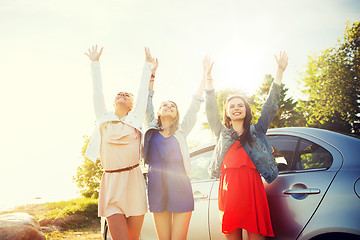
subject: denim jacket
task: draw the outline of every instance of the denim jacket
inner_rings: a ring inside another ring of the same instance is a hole
[[[261,111],[261,115],[257,123],[250,126],[250,133],[253,141],[250,145],[248,142],[245,144],[244,149],[252,161],[259,172],[269,184],[270,183],[275,180],[278,175],[278,170],[272,155],[272,148],[266,139],[266,132],[276,113],[279,108],[278,106],[280,94],[280,85],[273,83],[271,87],[270,93]],[[224,126],[220,120],[220,116],[214,89],[206,92],[206,109],[207,117],[211,130],[215,135],[217,140],[213,156],[209,168],[209,172],[212,177],[219,177],[220,173],[219,169],[223,161],[225,155],[227,151],[235,141],[236,132],[233,128],[229,129]]]
[[[93,83],[93,100],[97,126],[95,128],[88,145],[85,153],[85,157],[93,161],[94,161],[98,158],[100,151],[101,138],[100,127],[102,123],[113,121],[120,121],[129,125],[135,128],[141,133],[143,133],[142,126],[143,121],[144,121],[147,97],[147,91],[149,83],[151,72],[151,63],[147,62],[146,61],[144,65],[139,88],[137,95],[135,108],[131,111],[124,117],[120,119],[116,116],[114,112],[108,111],[106,110],[102,86],[102,80],[101,76],[100,63],[97,61],[91,63],[91,72]]]
[[[200,104],[204,101],[202,97],[194,95],[191,104],[184,117],[182,121],[174,135],[179,143],[181,153],[183,160],[185,170],[188,176],[190,174],[191,168],[190,156],[186,139],[188,135],[191,131],[195,124],[197,119],[197,114],[200,108]],[[146,119],[148,127],[145,133],[144,142],[144,159],[145,164],[149,164],[147,156],[149,144],[153,133],[160,130],[164,129],[158,126],[158,119],[154,115],[154,111],[152,99],[154,91],[149,89],[149,96],[147,106],[146,115]]]

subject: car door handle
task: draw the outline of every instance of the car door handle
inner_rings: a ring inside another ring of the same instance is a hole
[[[320,193],[320,189],[314,188],[308,188],[304,189],[288,189],[283,191],[283,194],[318,194]]]
[[[201,194],[201,192],[200,191],[196,191],[192,194],[194,195],[194,199],[207,199],[208,197],[208,195],[206,194]]]

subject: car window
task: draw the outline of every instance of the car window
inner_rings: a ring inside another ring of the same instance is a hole
[[[191,159],[191,172],[190,177],[191,181],[204,180],[210,179],[210,176],[208,172],[210,161],[212,157],[213,152],[212,148],[210,149],[206,149],[200,153],[198,154],[192,154]]]
[[[295,166],[297,171],[298,170],[320,169],[324,168],[326,169],[328,168],[332,165],[333,159],[331,154],[325,149],[317,144],[314,143],[304,139],[302,139],[299,146],[298,153],[299,158],[298,159]]]
[[[267,140],[269,142],[273,149],[273,156],[279,170],[279,172],[283,172],[287,171],[292,170],[292,164],[298,140],[298,137],[279,135],[270,135]]]

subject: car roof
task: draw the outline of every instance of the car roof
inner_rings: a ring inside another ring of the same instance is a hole
[[[277,128],[269,129],[267,133],[268,134],[276,134],[278,133],[285,134],[287,133],[291,135],[291,133],[303,134],[317,138],[322,140],[323,141],[340,149],[344,149],[345,145],[349,144],[360,147],[360,139],[347,135],[327,130],[323,129],[304,127],[287,127],[285,128]]]

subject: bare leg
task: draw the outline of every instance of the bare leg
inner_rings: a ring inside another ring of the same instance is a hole
[[[229,234],[225,235],[227,240],[242,240],[242,229],[239,228],[233,231],[229,232]]]
[[[127,219],[127,224],[129,235],[129,239],[132,240],[139,240],[142,226],[143,225],[144,215],[139,215],[141,216],[132,216],[128,218]]]
[[[265,237],[257,233],[249,232],[248,231],[249,240],[264,240],[265,238]]]
[[[167,211],[162,211],[164,212],[157,213],[153,213],[153,216],[155,224],[156,230],[158,237],[159,240],[170,240],[171,238],[171,231],[172,219],[172,215],[171,213]]]
[[[248,231],[244,229],[242,231],[242,240],[249,240],[248,233]]]
[[[192,213],[193,212],[186,212],[184,213],[172,213],[173,218],[172,225],[171,240],[186,240],[189,226]]]
[[[109,225],[109,230],[113,240],[129,240],[129,236],[127,224],[127,221],[124,214],[115,214],[108,217],[107,216],[108,227]]]

